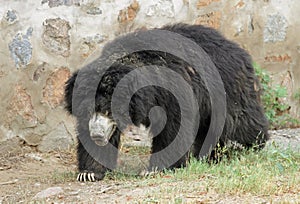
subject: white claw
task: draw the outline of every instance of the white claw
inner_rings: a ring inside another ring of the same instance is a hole
[[[95,174],[93,173],[79,173],[77,176],[77,181],[84,182],[88,181],[93,182],[95,182],[96,181],[95,176]]]
[[[77,181],[80,181],[81,174],[80,172],[77,176]]]
[[[149,172],[147,170],[143,170],[140,174],[140,176],[147,177],[147,176]]]
[[[86,174],[88,173],[83,173],[83,181],[86,182]]]
[[[93,173],[91,173],[92,181],[93,183],[95,180],[95,174]]]
[[[92,181],[91,178],[91,173],[87,173],[88,180],[91,181]]]

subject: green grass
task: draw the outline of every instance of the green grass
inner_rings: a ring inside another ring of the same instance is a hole
[[[153,191],[149,190],[149,198],[154,200],[161,199],[167,195],[174,195],[174,202],[180,201],[181,197],[176,197],[176,195],[193,193],[194,192],[207,192],[211,191],[224,194],[242,194],[249,193],[253,195],[272,195],[276,194],[300,192],[300,152],[296,152],[289,149],[283,150],[273,146],[258,152],[253,150],[233,152],[229,160],[225,157],[218,164],[212,164],[205,161],[199,161],[191,159],[190,164],[185,168],[177,169],[174,171],[166,171],[147,178],[130,175],[131,176],[114,172],[107,175],[106,179],[113,179],[119,181],[130,181],[135,183],[133,184],[140,187],[153,186],[160,186],[159,190],[155,188]]]

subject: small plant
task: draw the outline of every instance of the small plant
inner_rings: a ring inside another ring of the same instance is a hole
[[[287,92],[286,88],[279,85],[272,85],[272,80],[269,74],[258,65],[254,64],[255,71],[260,80],[262,91],[262,98],[261,98],[265,111],[265,113],[270,123],[271,129],[276,129],[299,126],[300,122],[297,118],[292,117],[290,114],[290,107],[283,99],[287,97]],[[300,98],[300,93],[299,96]]]
[[[299,88],[294,95],[294,98],[300,102],[300,88]]]
[[[60,172],[62,171],[55,170],[52,174],[52,178],[51,178],[54,183],[61,183],[73,181],[76,176],[74,172],[72,171],[66,171]]]

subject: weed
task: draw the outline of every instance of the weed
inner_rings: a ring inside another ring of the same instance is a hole
[[[300,88],[299,88],[294,95],[294,98],[300,102]]]
[[[290,115],[290,107],[283,99],[287,97],[287,92],[286,88],[279,85],[272,85],[272,80],[269,74],[258,65],[254,64],[255,71],[260,80],[262,91],[262,97],[261,99],[264,107],[265,113],[271,125],[271,129],[275,129],[291,127],[295,127],[300,125],[300,120]]]
[[[299,192],[300,174],[300,152],[289,149],[281,149],[275,145],[271,145],[260,151],[254,149],[230,151],[230,157],[224,157],[217,163],[208,163],[206,159],[199,161],[194,158],[191,159],[187,167],[174,170],[166,170],[155,175],[150,178],[133,177],[132,175],[128,176],[113,172],[109,174],[111,178],[118,180],[134,182],[139,187],[143,186],[148,188],[155,187],[148,194],[153,201],[160,200],[162,197],[170,199],[177,203],[181,203],[181,199],[179,195],[187,195],[196,192],[200,192],[204,194],[210,191],[222,194],[242,194],[249,193],[253,195],[268,195],[281,194],[291,192]]]
[[[55,170],[52,174],[52,179],[53,183],[62,183],[69,182],[74,180],[75,177],[76,179],[76,173],[72,171],[66,171],[60,172],[62,171]]]

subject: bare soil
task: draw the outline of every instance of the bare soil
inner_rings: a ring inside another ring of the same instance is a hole
[[[300,203],[300,193],[288,193],[273,195],[265,195],[255,196],[250,194],[228,195],[222,195],[218,194],[212,190],[207,190],[200,179],[189,183],[189,188],[181,194],[176,195],[172,192],[164,192],[165,186],[179,188],[186,184],[179,181],[172,180],[170,177],[162,178],[162,182],[158,184],[152,182],[146,183],[150,180],[143,182],[131,180],[122,181],[117,179],[106,179],[102,181],[91,183],[80,183],[76,181],[76,158],[74,150],[66,152],[55,152],[44,154],[36,152],[28,151],[12,155],[8,154],[0,157],[0,203],[32,203],[37,200],[47,203]],[[300,130],[295,130],[295,134],[288,132],[280,132],[273,133],[275,140],[284,141],[287,137],[291,137],[299,141]],[[45,197],[37,197],[37,194],[51,187],[61,187],[61,191],[53,195],[49,194]],[[295,147],[300,147],[299,142]],[[156,194],[156,198],[152,197]]]

